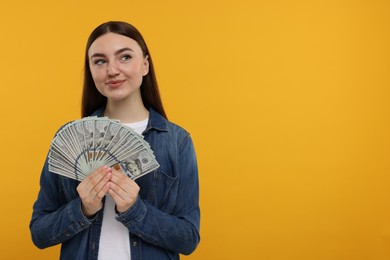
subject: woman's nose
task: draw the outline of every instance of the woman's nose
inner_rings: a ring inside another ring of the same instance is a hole
[[[107,67],[107,72],[109,76],[114,76],[120,73],[119,72],[119,71],[116,65],[114,64],[116,63],[109,63]]]

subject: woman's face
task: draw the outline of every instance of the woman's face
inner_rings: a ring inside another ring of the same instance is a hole
[[[135,98],[141,98],[140,93],[140,88],[143,78],[148,72],[149,68],[148,57],[144,57],[142,50],[136,41],[128,37],[113,33],[106,33],[95,40],[90,47],[88,51],[89,63],[92,76],[98,91],[110,101],[120,101]]]

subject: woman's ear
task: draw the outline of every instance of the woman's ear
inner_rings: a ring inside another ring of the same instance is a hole
[[[144,62],[143,67],[144,65],[143,70],[143,76],[146,76],[148,74],[149,70],[149,57],[147,54],[145,58],[144,57]]]

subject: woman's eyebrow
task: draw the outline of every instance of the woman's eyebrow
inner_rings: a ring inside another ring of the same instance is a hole
[[[117,55],[123,52],[128,51],[134,52],[134,50],[128,47],[124,47],[126,48],[122,48],[116,51],[114,54]],[[97,57],[105,57],[107,56],[102,53],[95,53],[91,55],[90,59]]]
[[[101,53],[95,53],[91,55],[90,59],[97,57],[105,57],[105,55]]]
[[[134,50],[128,47],[127,47],[120,49],[115,52],[115,55],[117,55],[123,52],[128,51],[134,52]]]

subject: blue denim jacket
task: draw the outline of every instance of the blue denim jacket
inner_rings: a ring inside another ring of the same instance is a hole
[[[136,180],[140,187],[140,191],[137,201],[128,211],[117,215],[116,219],[129,229],[131,254],[132,260],[147,259],[179,259],[179,254],[191,254],[199,244],[200,236],[199,232],[200,224],[199,193],[197,162],[193,144],[190,135],[182,128],[168,121],[154,110],[150,108],[149,123],[143,134],[146,141],[148,141],[160,165],[158,169]],[[98,212],[93,220],[86,218],[81,211],[81,201],[76,190],[79,182],[53,173],[48,171],[48,164],[46,159],[40,178],[40,189],[37,200],[34,204],[30,228],[33,242],[39,248],[44,248],[62,243],[60,259],[72,260],[81,259],[97,259],[103,213],[103,209]],[[93,114],[101,117],[104,109],[100,109]]]

